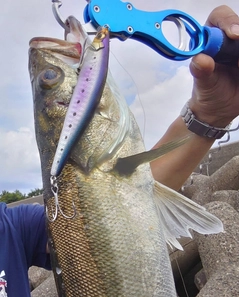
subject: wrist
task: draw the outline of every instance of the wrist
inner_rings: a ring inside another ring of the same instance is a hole
[[[231,123],[233,119],[228,117],[224,115],[224,111],[222,114],[218,110],[218,105],[213,103],[214,106],[210,106],[209,104],[203,104],[196,101],[196,100],[191,99],[188,101],[188,105],[190,109],[198,120],[202,122],[206,123],[211,126],[221,128],[226,128]]]
[[[200,136],[212,139],[218,139],[222,138],[229,129],[229,126],[223,127],[216,127],[215,125],[211,125],[205,122],[206,121],[199,120],[190,108],[188,101],[183,108],[180,114],[184,122],[188,129],[189,130],[199,136]]]

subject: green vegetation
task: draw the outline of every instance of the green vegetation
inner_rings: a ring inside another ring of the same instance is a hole
[[[30,191],[30,193],[28,193],[26,198],[32,197],[40,195],[44,194],[43,193],[43,189],[38,189],[34,188],[36,189]]]
[[[22,194],[19,190],[13,191],[15,192],[10,192],[3,190],[1,194],[0,192],[0,202],[10,203],[21,200],[31,197],[37,196],[42,194],[43,193],[43,189],[34,189],[36,190],[31,190],[30,193],[26,194]]]

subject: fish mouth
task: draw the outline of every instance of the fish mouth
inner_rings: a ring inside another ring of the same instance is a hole
[[[79,63],[82,51],[82,47],[80,43],[74,42],[75,43],[66,41],[54,38],[46,37],[36,37],[31,39],[29,43],[30,49],[40,49],[46,51],[50,53],[61,60],[65,63],[71,66],[75,65],[75,64]]]
[[[71,16],[66,20],[67,27],[65,31],[65,40],[55,38],[45,37],[36,37],[31,39],[29,43],[30,49],[40,49],[49,52],[56,57],[60,59],[65,63],[73,67],[79,64],[80,58],[82,54],[85,41],[88,36],[81,24],[75,17]]]
[[[69,16],[66,21],[65,40],[69,42],[77,42],[81,44],[82,45],[84,44],[86,39],[88,38],[88,34],[87,33],[79,21],[73,16]]]
[[[47,37],[35,37],[30,40],[29,45],[30,49],[29,52],[30,58],[31,56],[34,64],[34,53],[36,54],[38,50],[45,52],[55,57],[75,70],[76,74],[79,75],[78,69],[84,49],[88,35],[79,21],[75,17],[71,16],[66,19],[66,29],[64,33],[65,40],[55,38]],[[67,97],[64,99],[58,98],[51,102],[47,102],[46,104],[48,108],[54,106],[58,108],[63,111],[68,109],[69,105],[69,98]],[[49,75],[51,75],[51,70],[49,70]]]

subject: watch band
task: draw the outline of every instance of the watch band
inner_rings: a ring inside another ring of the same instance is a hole
[[[210,138],[218,139],[222,138],[229,129],[229,125],[225,128],[217,128],[212,126],[197,119],[193,113],[190,109],[188,103],[186,103],[182,110],[180,114],[188,129],[194,133],[200,136],[202,136]]]

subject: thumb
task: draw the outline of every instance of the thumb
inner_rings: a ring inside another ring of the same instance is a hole
[[[204,54],[200,54],[198,55],[193,57],[190,64],[190,71],[194,78],[199,79],[203,79],[207,80],[212,74],[215,68],[215,64],[214,60],[210,57]]]

